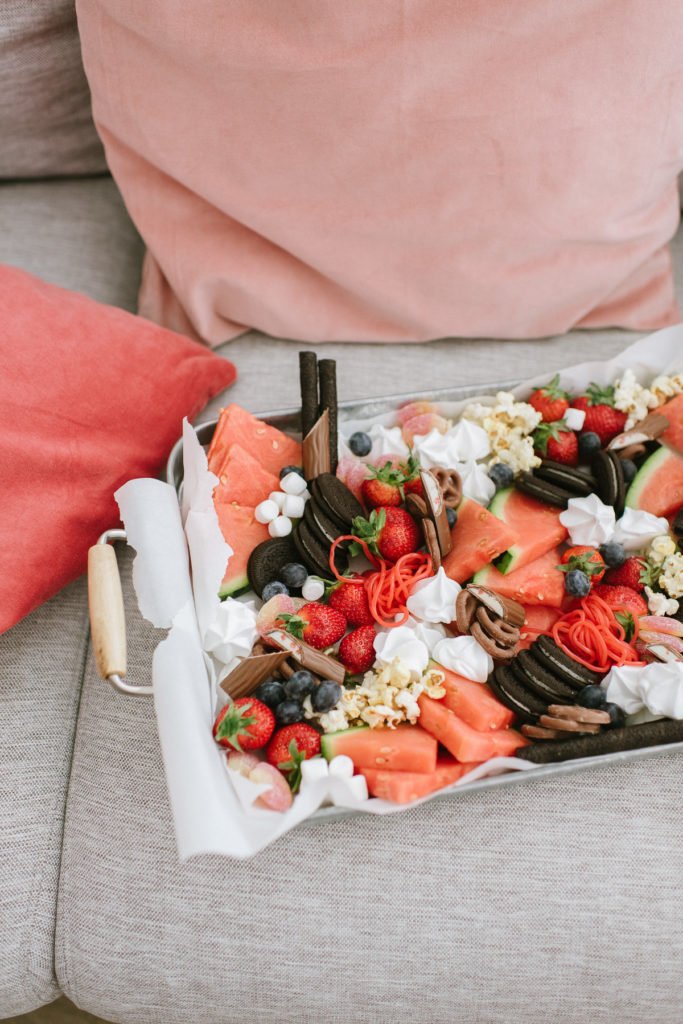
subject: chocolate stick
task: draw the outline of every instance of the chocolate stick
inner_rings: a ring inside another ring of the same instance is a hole
[[[299,356],[300,382],[302,405],[301,422],[302,438],[308,434],[317,421],[319,413],[318,406],[318,376],[317,357],[314,352],[306,351],[300,351]]]
[[[336,472],[338,449],[338,431],[337,427],[338,417],[336,372],[336,361],[332,359],[324,359],[319,362],[318,368],[320,381],[320,414],[327,408],[329,416],[329,437],[331,472]]]

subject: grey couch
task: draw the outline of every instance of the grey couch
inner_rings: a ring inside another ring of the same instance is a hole
[[[495,1022],[661,1024],[679,1022],[683,1003],[681,885],[683,862],[680,759],[672,756],[429,805],[386,820],[360,820],[296,830],[247,864],[209,857],[178,865],[151,701],[119,697],[97,677],[89,641],[84,580],[79,580],[0,639],[0,708],[5,739],[0,748],[0,1017],[12,1016],[49,1002],[64,992],[78,1005],[109,1020],[139,1024],[264,1024],[271,1021],[389,1022],[401,1017],[436,1024],[491,1024]],[[143,248],[106,168],[90,121],[71,0],[9,0],[0,14],[0,258],[106,302],[134,310]],[[632,338],[609,330],[527,343],[446,341],[424,346],[330,345],[325,351],[339,360],[341,393],[344,398],[531,374],[582,358],[613,354]],[[296,403],[295,345],[250,334],[225,347],[241,373],[231,397],[256,411]],[[129,553],[121,558],[128,605],[130,678],[147,681],[156,633],[141,621],[131,595]],[[683,299],[683,241],[673,243],[680,295]]]

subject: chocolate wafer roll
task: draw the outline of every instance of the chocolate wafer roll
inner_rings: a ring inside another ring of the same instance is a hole
[[[544,742],[526,747],[517,751],[516,756],[534,763],[552,763],[636,749],[668,744],[683,741],[683,721],[665,719],[634,726],[629,726],[565,741]]]
[[[302,437],[306,436],[316,423],[319,413],[318,388],[318,376],[317,357],[314,352],[306,351],[300,351],[299,356],[300,384],[302,404],[301,423]]]
[[[320,388],[320,402],[319,411],[320,415],[327,408],[329,416],[329,437],[331,472],[335,473],[337,465],[338,441],[338,431],[337,427],[338,419],[336,369],[336,361],[332,359],[321,359],[318,365]]]

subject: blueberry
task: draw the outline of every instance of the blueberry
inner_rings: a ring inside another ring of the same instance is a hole
[[[583,597],[589,594],[590,588],[590,579],[586,573],[578,569],[574,569],[567,573],[565,577],[565,589],[568,594],[574,597]]]
[[[342,695],[342,687],[337,683],[328,679],[322,680],[312,695],[311,702],[314,711],[318,713],[324,713],[329,711],[337,705]]]
[[[600,546],[599,551],[606,565],[610,568],[619,568],[626,560],[626,553],[622,544],[617,542],[610,542]]]
[[[492,465],[488,470],[488,474],[498,490],[511,486],[513,482],[514,474],[511,467],[503,463],[498,462]]]
[[[292,701],[302,701],[304,698],[312,693],[315,687],[315,682],[314,678],[310,672],[306,670],[298,670],[284,684],[284,688],[287,698]]]
[[[585,431],[578,434],[578,440],[579,454],[584,458],[594,456],[602,447],[602,443],[599,435],[592,431]]]
[[[300,589],[304,584],[308,576],[308,571],[304,565],[299,563],[287,563],[282,568],[280,572],[280,579],[289,589]]]
[[[372,447],[372,441],[368,434],[360,431],[351,434],[349,441],[349,447],[354,455],[361,457],[368,455]]]
[[[621,465],[625,483],[630,484],[638,471],[636,464],[630,459],[621,459]]]
[[[626,717],[623,709],[614,703],[608,702],[604,704],[603,709],[609,713],[610,717],[610,728],[620,728],[624,726]]]
[[[446,511],[448,524],[450,528],[454,527],[457,521],[457,512],[454,508],[447,507]]]
[[[298,701],[286,699],[275,708],[275,715],[276,721],[279,726],[294,724],[303,720],[304,716],[304,710],[302,704]]]
[[[285,689],[280,681],[274,680],[267,680],[260,684],[254,692],[254,696],[273,710],[281,703],[285,700]]]
[[[265,585],[262,590],[261,596],[263,601],[266,602],[275,596],[281,594],[288,595],[289,591],[286,585],[282,582],[278,580],[273,580]]]
[[[293,465],[289,465],[282,468],[279,473],[279,479],[281,480],[290,473],[296,473],[305,479],[304,473],[302,467]]]
[[[600,686],[591,684],[583,687],[576,695],[576,703],[584,708],[597,709],[602,708],[605,702],[605,690]]]

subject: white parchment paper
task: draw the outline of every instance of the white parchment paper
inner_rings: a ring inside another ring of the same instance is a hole
[[[242,859],[253,855],[330,801],[364,813],[378,814],[401,813],[406,807],[375,799],[359,803],[351,799],[341,780],[322,779],[297,796],[291,809],[285,814],[251,808],[251,803],[264,788],[226,771],[224,755],[212,740],[211,730],[218,693],[215,685],[226,667],[204,652],[208,637],[225,626],[226,604],[219,601],[217,594],[231,550],[221,533],[210,495],[218,479],[208,471],[206,457],[190,424],[183,424],[185,462],[182,514],[173,488],[159,481],[144,479],[127,482],[116,494],[130,544],[135,548],[134,583],[141,612],[153,625],[171,630],[156,650],[152,664],[155,707],[180,859],[213,852]],[[561,371],[561,385],[578,392],[592,380],[606,385],[630,366],[643,384],[657,374],[679,372],[683,367],[683,325],[668,328],[636,342],[611,361],[583,363]],[[476,779],[506,771],[529,771],[537,766],[514,758],[497,758],[466,775],[450,788],[460,789]],[[389,414],[369,420],[344,421],[342,429],[345,436],[376,421],[390,426],[395,418]],[[446,415],[455,416],[470,402],[489,400],[483,397],[441,404]],[[547,371],[517,388],[518,397],[526,397],[530,388],[547,380]],[[408,806],[435,798],[431,795]]]

